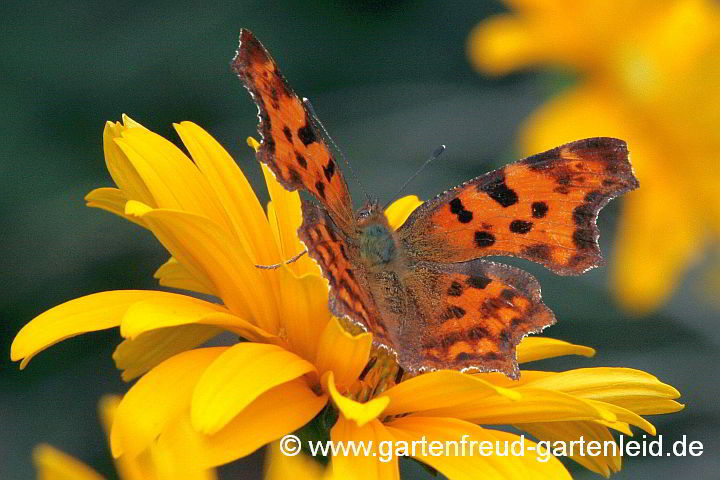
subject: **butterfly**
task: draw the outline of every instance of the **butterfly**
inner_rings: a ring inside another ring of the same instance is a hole
[[[296,95],[278,69],[273,58],[249,30],[241,30],[239,47],[231,65],[257,104],[262,143],[256,153],[257,159],[268,166],[285,189],[308,191],[317,201],[302,200],[303,223],[297,231],[310,256],[319,264],[330,285],[329,309],[337,316],[346,317],[372,334],[374,344],[392,351],[403,370],[413,373],[439,369],[470,371],[499,371],[514,379],[519,375],[515,349],[524,336],[541,331],[556,321],[553,313],[541,300],[540,287],[534,277],[520,269],[485,259],[489,256],[506,255],[532,260],[561,275],[578,275],[602,263],[596,220],[599,212],[612,198],[638,187],[625,142],[615,138],[592,138],[576,141],[527,158],[468,181],[420,205],[397,230],[393,230],[376,202],[369,202],[355,213],[346,181],[318,127],[311,109]]]

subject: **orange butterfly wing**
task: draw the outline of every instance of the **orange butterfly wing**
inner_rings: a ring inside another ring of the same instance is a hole
[[[421,302],[426,306],[423,314],[425,327],[420,334],[404,335],[399,339],[401,347],[398,352],[399,359],[405,368],[412,371],[450,368],[459,370],[500,371],[513,378],[519,375],[514,349],[526,334],[538,332],[555,322],[554,314],[542,303],[539,284],[531,275],[517,268],[480,259],[465,263],[445,265],[427,264],[421,266],[424,287],[438,299],[432,302]]]
[[[257,104],[259,121],[258,130],[262,137],[261,146],[257,152],[257,159],[268,165],[282,185],[289,190],[306,189],[322,203],[341,227],[348,225],[353,217],[352,205],[346,182],[331,153],[315,125],[312,114],[287,83],[268,52],[249,30],[242,29],[240,36],[240,45],[231,65]]]
[[[602,257],[597,240],[599,236],[596,220],[599,210],[616,196],[638,187],[628,156],[627,146],[624,141],[610,138],[591,138],[573,142],[525,159],[479,177],[441,195],[418,208],[400,230],[418,259],[439,262],[462,262],[489,255],[510,255],[535,261],[560,274],[568,275],[579,274],[602,263]]]

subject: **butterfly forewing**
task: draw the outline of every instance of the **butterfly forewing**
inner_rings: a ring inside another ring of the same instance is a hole
[[[340,227],[345,227],[351,223],[353,216],[351,199],[342,172],[338,169],[330,149],[315,126],[312,115],[287,83],[267,51],[251,32],[242,29],[239,48],[232,63],[233,69],[250,92],[258,107],[259,124],[257,129],[262,136],[261,146],[257,152],[258,159],[269,166],[283,186],[290,190],[305,189],[314,195],[325,207]]]
[[[417,209],[401,229],[402,234],[410,242],[419,259],[443,262],[462,262],[489,255],[511,255],[535,261],[560,274],[579,274],[600,264],[602,259],[597,240],[599,236],[596,221],[599,210],[612,198],[639,186],[629,162],[626,142],[610,138],[593,138],[573,142],[515,163],[477,178],[443,194]]]

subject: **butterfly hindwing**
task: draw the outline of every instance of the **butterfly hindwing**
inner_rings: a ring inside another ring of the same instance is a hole
[[[596,221],[599,210],[613,198],[639,186],[628,159],[627,145],[623,141],[610,138],[591,138],[570,143],[525,159],[479,177],[441,195],[418,208],[400,230],[420,259],[443,262],[461,262],[488,255],[511,255],[535,261],[560,274],[579,274],[602,263],[602,258],[597,240],[599,236]]]
[[[542,302],[538,283],[531,275],[519,269],[481,259],[459,264],[421,264],[418,268],[422,284],[415,289],[434,292],[433,297],[421,295],[420,314],[424,319],[424,329],[420,336],[403,336],[399,358],[411,371],[449,368],[461,370],[500,371],[511,377],[518,376],[515,348],[526,334],[538,332],[556,321],[553,314]]]
[[[258,108],[259,123],[258,130],[262,137],[262,142],[257,154],[258,159],[269,166],[283,186],[289,190],[305,189],[314,195],[325,207],[340,226],[348,225],[352,219],[352,205],[346,182],[333,157],[331,151],[315,125],[313,116],[306,106],[287,83],[267,51],[249,30],[241,30],[240,44],[231,66],[251,94]]]

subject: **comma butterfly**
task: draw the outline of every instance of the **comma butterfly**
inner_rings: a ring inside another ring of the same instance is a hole
[[[302,200],[303,222],[297,233],[311,256],[320,265],[330,285],[330,309],[336,316],[345,316],[373,334],[374,343],[394,353],[400,366],[410,372],[440,369],[499,371],[515,379],[519,373],[514,349],[528,333],[535,333],[556,322],[552,311],[542,303],[538,282],[523,270],[480,258],[495,255],[510,255],[535,261],[561,275],[578,275],[602,263],[596,220],[599,210],[614,197],[638,187],[624,141],[612,138],[592,138],[576,141],[530,157],[477,177],[419,206],[398,230],[394,232],[376,201],[354,212],[347,184],[317,126],[310,108],[292,91],[269,54],[249,30],[241,30],[240,45],[231,65],[257,103],[262,142],[256,157],[273,171],[280,183],[289,190],[308,190],[320,204]]]

